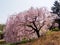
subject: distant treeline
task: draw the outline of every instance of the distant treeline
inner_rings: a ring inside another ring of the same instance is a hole
[[[2,31],[5,25],[6,24],[0,24],[0,31]]]

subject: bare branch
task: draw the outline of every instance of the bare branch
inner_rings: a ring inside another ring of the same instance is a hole
[[[32,30],[24,30],[32,33],[29,34],[35,33],[35,29],[34,31]]]
[[[29,27],[30,27],[34,30],[37,30],[31,25],[25,25]]]
[[[44,26],[44,22],[46,21],[44,21],[42,26],[40,26],[39,30]]]
[[[27,30],[27,29],[24,31],[29,31],[29,32],[34,30]]]
[[[32,22],[34,26],[38,31],[38,29],[34,21]]]

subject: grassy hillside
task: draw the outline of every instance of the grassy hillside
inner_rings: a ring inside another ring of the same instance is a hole
[[[49,31],[45,34],[47,35],[42,36],[39,38],[29,42],[24,42],[21,44],[16,44],[19,45],[60,45],[60,31]],[[9,45],[11,44],[6,44]]]
[[[41,36],[41,37],[33,41],[22,44],[17,44],[20,45],[60,45],[60,31],[50,31],[48,32],[47,32],[45,36]]]
[[[55,31],[51,31],[53,32],[49,32],[45,35],[47,36],[43,36],[38,39],[37,39],[31,44],[34,45],[60,45],[60,31],[55,32],[57,31]]]

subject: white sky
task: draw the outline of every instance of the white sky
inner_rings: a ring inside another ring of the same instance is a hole
[[[53,4],[55,0],[0,0],[0,22],[1,24],[5,24],[7,19],[11,14],[15,14],[28,9],[31,7],[38,8],[43,7],[47,7],[49,11],[51,8],[51,7]]]

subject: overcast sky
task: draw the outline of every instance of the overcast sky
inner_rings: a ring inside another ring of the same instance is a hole
[[[28,9],[31,7],[38,8],[43,7],[47,7],[49,11],[51,8],[51,7],[53,4],[55,0],[0,0],[0,23],[5,24],[7,19],[10,15],[15,14]]]

